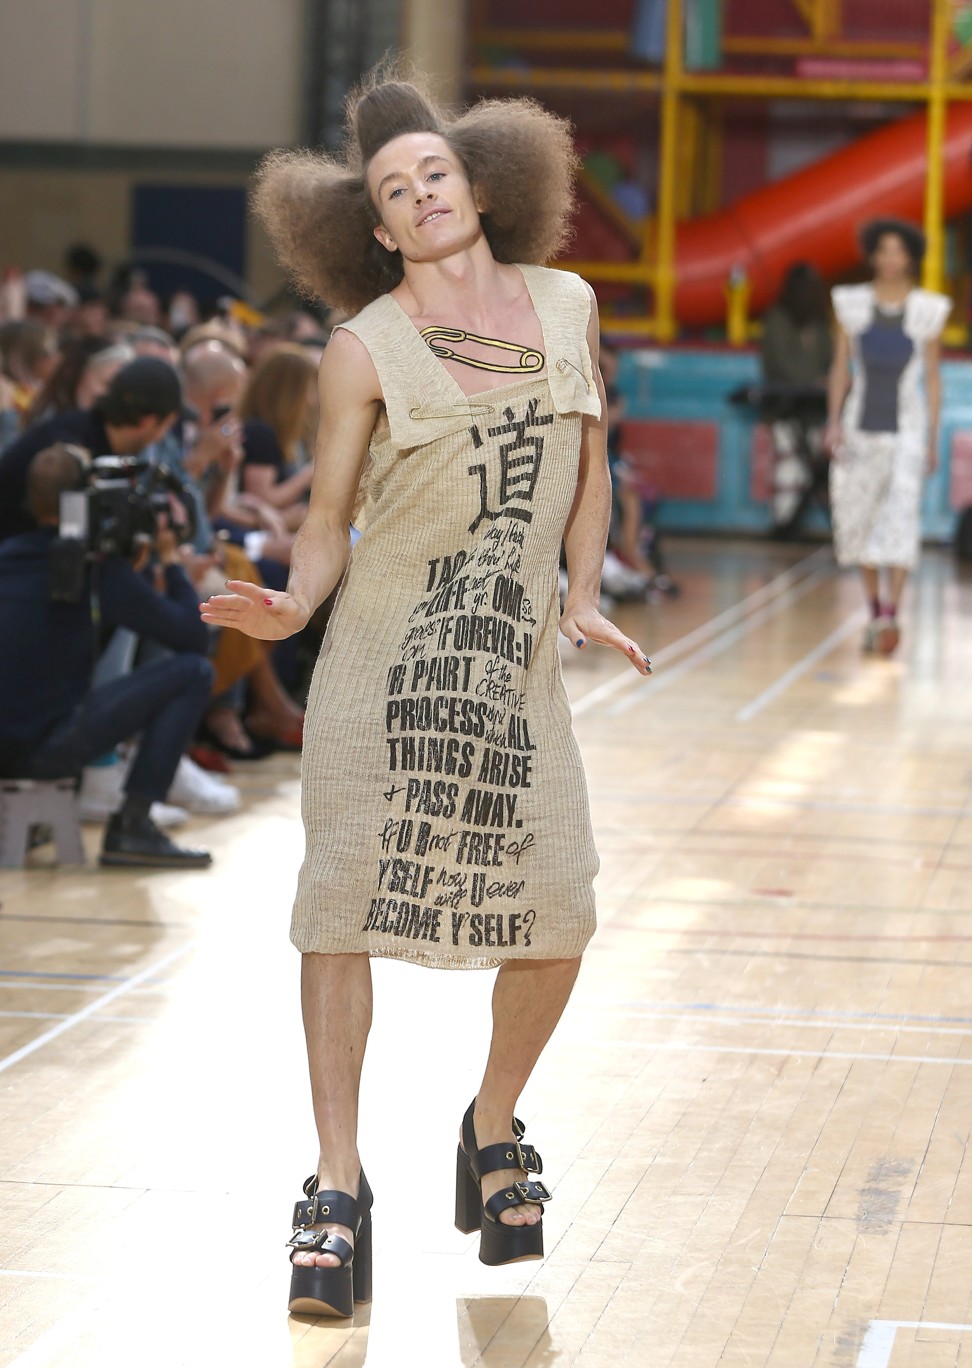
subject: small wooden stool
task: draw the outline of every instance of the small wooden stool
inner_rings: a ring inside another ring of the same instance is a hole
[[[77,784],[72,778],[45,781],[24,779],[0,779],[0,868],[23,868],[35,829],[42,826],[50,829],[56,847],[58,862],[64,864],[84,863],[85,855],[81,836]]]

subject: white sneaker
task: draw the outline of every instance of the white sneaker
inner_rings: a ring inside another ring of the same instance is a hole
[[[84,768],[79,794],[79,813],[81,822],[89,824],[102,824],[121,807],[124,797],[124,782],[129,766],[122,761],[109,765]],[[153,803],[150,810],[151,820],[160,827],[171,827],[188,821],[189,813],[183,807],[162,803]]]
[[[124,797],[123,784],[127,767],[121,761],[108,765],[87,767],[83,770],[79,796],[80,820],[85,823],[103,823],[120,807]]]
[[[614,598],[639,595],[644,592],[648,583],[647,578],[624,563],[611,550],[606,550],[603,559],[601,583],[605,591]]]
[[[189,818],[189,812],[182,807],[161,802],[153,802],[150,808],[149,813],[150,820],[157,826],[161,828],[173,827],[185,823]]]
[[[187,756],[182,756],[167,797],[171,801],[198,815],[222,815],[238,811],[241,806],[241,795],[237,787],[208,773]]]

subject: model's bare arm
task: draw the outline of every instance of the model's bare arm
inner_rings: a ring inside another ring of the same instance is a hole
[[[300,630],[341,579],[349,553],[351,516],[361,473],[381,400],[379,380],[366,348],[355,336],[339,328],[324,353],[319,376],[320,421],[311,494],[306,519],[294,542],[287,592],[275,592],[240,581],[227,582],[228,594],[215,596],[201,606],[203,620],[222,626],[230,626],[264,639],[279,639]]]
[[[568,591],[560,624],[561,631],[580,649],[590,641],[606,645],[622,652],[642,675],[649,673],[648,661],[642,649],[599,612],[600,580],[611,515],[612,493],[607,454],[607,402],[598,364],[599,328],[596,303],[592,294],[591,317],[588,332],[588,342],[601,404],[601,417],[584,417],[576,492],[564,533],[568,575]]]
[[[843,329],[838,326],[832,364],[828,375],[827,392],[827,426],[825,431],[824,444],[831,456],[836,456],[839,448],[841,433],[840,421],[843,408],[851,383],[851,373],[850,362],[851,357],[849,337]]]
[[[940,367],[941,345],[940,339],[936,337],[927,342],[925,348],[925,384],[929,429],[927,463],[929,473],[933,473],[938,467],[938,447],[941,399],[941,386]]]

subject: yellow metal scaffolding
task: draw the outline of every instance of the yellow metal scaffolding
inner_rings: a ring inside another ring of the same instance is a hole
[[[665,64],[660,72],[560,67],[505,68],[476,62],[469,75],[476,86],[614,93],[657,93],[660,109],[660,139],[656,218],[638,223],[628,218],[626,237],[641,236],[636,255],[630,262],[582,261],[571,265],[592,281],[623,283],[651,289],[655,309],[641,318],[624,318],[624,329],[670,341],[679,328],[675,308],[675,250],[677,221],[685,217],[686,199],[698,178],[685,175],[684,157],[680,156],[680,130],[694,130],[693,144],[700,149],[706,140],[697,136],[699,112],[726,98],[896,101],[924,105],[927,111],[928,161],[924,217],[928,246],[922,276],[926,288],[942,289],[945,278],[945,248],[943,154],[948,102],[972,100],[972,85],[963,82],[972,65],[972,43],[949,58],[948,42],[953,0],[930,0],[929,44],[858,41],[841,37],[841,0],[793,0],[809,31],[804,38],[727,38],[722,50],[733,55],[819,57],[871,60],[928,60],[925,80],[820,79],[685,71],[683,58],[684,0],[667,0]],[[478,27],[473,44],[530,51],[624,54],[630,40],[625,32],[564,32]]]

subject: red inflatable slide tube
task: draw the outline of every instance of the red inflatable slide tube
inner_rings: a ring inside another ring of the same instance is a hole
[[[877,216],[894,216],[922,223],[927,159],[927,121],[923,113],[885,127],[786,178],[755,191],[720,213],[679,225],[676,242],[676,314],[682,326],[701,327],[725,321],[725,284],[733,267],[743,266],[750,280],[750,311],[757,315],[775,299],[787,268],[798,259],[812,262],[827,278],[842,274],[860,258],[856,235],[861,224]],[[972,208],[972,104],[960,103],[949,107],[944,148],[945,213],[948,218]]]

